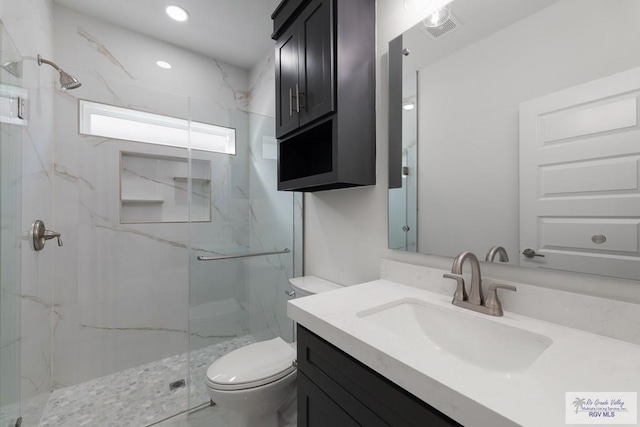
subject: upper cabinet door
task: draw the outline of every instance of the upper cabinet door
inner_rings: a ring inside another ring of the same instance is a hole
[[[279,138],[288,133],[296,129],[299,125],[298,103],[296,97],[296,92],[300,92],[298,80],[299,61],[298,54],[298,30],[296,26],[293,26],[281,35],[276,45],[275,65],[276,69],[276,116],[277,120],[276,129],[276,137]]]
[[[335,109],[334,89],[334,25],[333,0],[312,0],[298,19],[299,37],[299,84],[297,92],[299,98],[295,100],[300,102],[300,127],[336,110]]]

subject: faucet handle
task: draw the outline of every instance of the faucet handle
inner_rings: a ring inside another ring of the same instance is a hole
[[[516,292],[517,288],[512,285],[501,284],[491,283],[488,288],[489,294],[485,302],[484,306],[492,311],[491,315],[498,316],[502,316],[503,314],[502,306],[497,294],[497,289],[503,289],[512,291]]]
[[[442,274],[444,278],[452,279],[456,280],[457,284],[457,288],[454,294],[454,300],[467,301],[468,297],[466,291],[465,283],[464,279],[462,275],[446,273],[447,274]]]

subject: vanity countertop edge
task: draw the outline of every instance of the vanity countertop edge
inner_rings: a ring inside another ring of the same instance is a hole
[[[469,311],[450,305],[451,297],[386,280],[377,280],[337,290],[288,301],[287,314],[292,319],[378,373],[463,425],[476,426],[565,426],[565,393],[579,391],[637,392],[640,384],[640,346],[504,311],[506,316],[492,319],[499,323],[523,328],[550,337],[554,342],[526,371],[513,374],[486,370],[459,360],[452,356],[431,363],[411,348],[411,344],[363,323],[356,313],[406,298],[413,298],[457,310]],[[487,316],[474,313],[473,316]]]

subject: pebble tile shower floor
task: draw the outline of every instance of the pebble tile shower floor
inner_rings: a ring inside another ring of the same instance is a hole
[[[80,384],[56,390],[51,394],[39,424],[40,427],[80,427],[84,426],[101,427],[142,427],[150,425],[187,410],[187,386],[170,391],[169,384],[186,376],[187,357],[186,353],[125,370]],[[246,335],[200,349],[191,352],[189,363],[192,377],[190,384],[190,401],[192,407],[209,401],[204,379],[207,368],[217,358],[233,350],[255,342],[253,337]]]

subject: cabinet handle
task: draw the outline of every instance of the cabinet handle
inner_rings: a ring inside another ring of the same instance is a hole
[[[299,86],[300,85],[296,84],[296,112],[299,113],[300,113],[300,97]]]
[[[289,90],[289,109],[290,117],[294,116],[293,115],[293,103],[292,99],[293,95],[293,91],[291,87]]]

